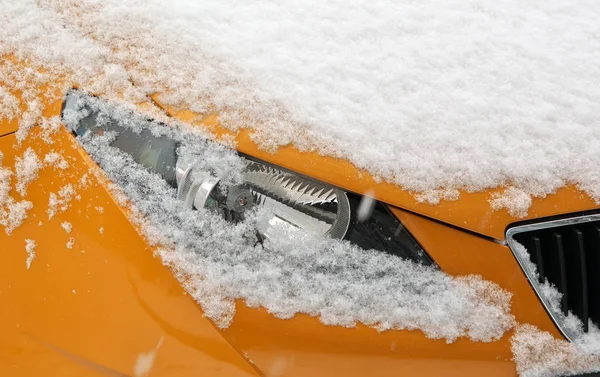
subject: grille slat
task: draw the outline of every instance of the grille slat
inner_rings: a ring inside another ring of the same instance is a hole
[[[537,236],[532,237],[533,241],[537,264],[540,282],[543,283],[546,279],[545,271],[544,266],[544,259],[542,253],[540,238]]]
[[[568,305],[569,299],[567,277],[566,268],[567,266],[564,252],[562,235],[555,232],[554,234],[554,238],[558,263],[559,279],[558,277],[559,289],[562,294],[562,309],[564,314],[567,315],[569,309]]]
[[[584,331],[588,331],[589,314],[588,299],[588,292],[587,269],[585,250],[585,245],[583,236],[583,232],[578,229],[574,229],[576,240],[576,249],[579,255],[579,267],[581,286],[581,297],[580,318],[583,322],[584,327]]]
[[[561,322],[565,320],[560,314],[568,315],[569,312],[577,316],[582,322],[584,331],[588,333],[590,321],[600,325],[600,215],[590,215],[562,220],[557,220],[528,225],[518,226],[508,230],[507,237],[509,244],[514,250],[515,241],[527,248],[531,261],[525,261],[516,252],[515,255],[521,264],[533,263],[537,270],[537,276],[528,268],[523,268],[556,323],[569,338],[571,334],[567,334],[565,329]],[[550,306],[550,297],[544,297],[544,290],[539,285],[547,281],[562,294],[560,308]]]

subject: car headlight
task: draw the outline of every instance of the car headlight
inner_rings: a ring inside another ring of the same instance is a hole
[[[96,134],[115,133],[111,145],[131,155],[136,162],[165,179],[169,184],[177,189],[177,195],[188,207],[201,211],[214,211],[233,222],[242,220],[246,211],[255,206],[267,206],[271,215],[257,223],[257,233],[264,239],[283,234],[292,236],[295,231],[309,232],[349,241],[365,249],[373,249],[385,252],[426,265],[433,265],[432,260],[385,205],[375,201],[367,216],[358,216],[362,201],[369,199],[336,187],[247,156],[239,155],[243,160],[242,183],[235,185],[223,185],[218,175],[208,174],[195,164],[177,160],[178,142],[168,137],[154,135],[148,128],[141,128],[130,119],[117,119],[107,110],[111,105],[91,106],[90,97],[78,91],[71,91],[67,96],[63,105],[63,119],[78,137],[90,131]]]

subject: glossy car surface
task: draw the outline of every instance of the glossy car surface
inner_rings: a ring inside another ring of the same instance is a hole
[[[470,376],[516,376],[509,340],[511,331],[498,341],[480,344],[463,338],[449,344],[444,340],[427,339],[421,331],[389,331],[381,333],[362,325],[352,328],[324,325],[316,318],[300,314],[289,320],[277,319],[263,309],[251,308],[238,301],[235,319],[229,328],[221,330],[204,316],[201,308],[184,290],[168,268],[153,256],[152,249],[128,219],[127,212],[110,194],[103,179],[90,174],[97,167],[65,128],[59,131],[52,146],[36,138],[37,129],[19,146],[14,133],[18,126],[18,119],[0,122],[0,149],[4,155],[3,166],[14,166],[14,159],[31,146],[41,154],[58,149],[70,163],[67,170],[41,169],[39,178],[28,187],[27,199],[34,205],[24,223],[10,234],[0,233],[2,260],[0,266],[0,375],[7,376],[124,376],[135,375],[136,360],[140,354],[156,351],[151,376],[226,376],[249,375],[282,376],[356,376],[373,375]],[[503,242],[507,226],[517,220],[504,211],[493,211],[488,202],[491,192],[463,193],[458,201],[443,201],[436,206],[416,201],[412,194],[387,183],[379,183],[367,173],[359,171],[347,162],[300,151],[291,146],[282,147],[274,154],[262,150],[252,141],[248,129],[234,135],[239,151],[360,194],[371,188],[378,199],[390,205],[393,212],[443,270],[452,275],[478,274],[513,293],[512,312],[518,322],[533,324],[557,337],[562,337],[534,292],[510,250]],[[577,188],[567,187],[548,197],[535,199],[527,219],[594,209],[598,206]],[[48,195],[67,183],[78,185],[86,172],[92,181],[66,211],[48,219],[47,211]],[[199,119],[194,113],[164,108],[169,114],[189,123],[202,123],[217,135],[229,133],[219,126],[217,117]],[[36,257],[30,270],[25,268],[25,238],[37,241]],[[45,116],[60,115],[61,105],[60,101],[46,104]],[[74,224],[69,235],[59,226],[64,220]],[[70,238],[76,239],[72,249],[65,247]]]

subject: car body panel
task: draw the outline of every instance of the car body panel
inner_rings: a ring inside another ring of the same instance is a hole
[[[15,157],[32,145],[40,156],[52,150],[60,150],[71,166],[63,172],[52,168],[41,169],[37,180],[29,185],[26,199],[33,203],[33,207],[23,225],[8,235],[2,232],[0,238],[3,261],[0,265],[0,321],[3,349],[13,350],[2,354],[0,366],[0,375],[49,375],[44,357],[51,363],[67,358],[77,366],[57,370],[50,375],[83,375],[77,372],[84,365],[92,375],[109,371],[131,376],[138,354],[153,351],[162,339],[154,364],[153,375],[197,376],[202,375],[252,376],[258,373],[223,337],[194,301],[184,290],[168,268],[153,256],[153,251],[139,234],[104,186],[90,173],[89,161],[68,132],[63,128],[50,146],[31,135],[26,143],[15,149],[15,134],[0,138],[0,149],[5,154],[3,166],[12,165]],[[47,211],[49,192],[56,192],[66,184],[73,184],[82,198],[72,200],[68,210],[49,219]],[[25,239],[33,239],[37,243],[36,254],[30,269],[26,269]],[[69,235],[60,225],[66,220],[73,225]],[[86,187],[81,185],[81,177],[87,173],[91,183]],[[71,250],[66,246],[72,236],[75,242]],[[20,194],[12,192],[16,200]],[[32,372],[20,374],[19,370]],[[39,358],[39,369],[35,369]]]
[[[263,370],[275,369],[284,371],[286,376],[316,375],[315,365],[327,376],[343,371],[340,375],[388,374],[392,371],[401,375],[405,374],[462,376],[467,375],[508,376],[517,374],[511,361],[510,332],[498,341],[487,343],[476,343],[463,338],[449,344],[444,340],[427,339],[420,331],[390,331],[379,333],[375,329],[360,325],[352,329],[325,326],[317,319],[301,314],[287,321],[278,320],[262,309],[252,309],[239,304],[234,322],[224,333],[229,340],[246,354]],[[518,322],[534,324],[558,337],[562,337],[532,289],[508,247],[498,243],[403,210],[393,208],[393,212],[444,270],[453,275],[478,274],[513,293],[512,312]]]
[[[54,144],[48,145],[36,138],[36,129],[26,142],[14,150],[15,135],[0,137],[0,145],[5,154],[4,165],[12,165],[15,156],[31,145],[41,155],[52,150],[61,150],[71,165],[66,172],[60,172],[52,168],[41,169],[39,178],[30,185],[26,197],[34,206],[24,224],[10,235],[0,234],[0,243],[7,252],[0,270],[0,322],[11,331],[4,342],[20,350],[20,355],[0,365],[0,372],[9,370],[11,364],[30,367],[37,357],[36,349],[18,348],[22,338],[73,363],[73,370],[86,366],[92,375],[104,371],[130,376],[137,354],[152,351],[163,338],[152,375],[252,375],[257,372],[241,355],[250,360],[266,375],[362,376],[369,371],[382,374],[419,372],[423,376],[435,376],[451,368],[450,375],[481,374],[504,376],[515,375],[507,335],[500,342],[476,343],[463,338],[449,344],[444,340],[427,339],[421,331],[389,331],[381,333],[362,325],[352,328],[324,325],[316,318],[300,314],[289,320],[277,319],[263,309],[249,308],[239,301],[235,318],[230,328],[219,331],[203,315],[201,308],[187,295],[168,269],[153,256],[153,250],[139,234],[102,183],[91,174],[95,165],[66,130],[61,130]],[[81,199],[73,199],[67,211],[47,219],[48,195],[68,183],[78,186]],[[25,238],[36,240],[36,256],[29,270],[25,266]],[[80,178],[87,173],[92,182],[88,188],[80,187]],[[69,235],[60,226],[65,220],[74,227]],[[72,249],[65,246],[72,236],[75,241]]]
[[[78,185],[82,176],[97,167],[66,130],[60,130],[55,144],[47,145],[32,135],[15,150],[17,120],[4,121],[0,147],[5,155],[3,166],[13,166],[15,157],[31,145],[40,155],[58,149],[67,157],[70,167],[64,172],[48,167],[40,171],[40,177],[30,185],[25,199],[33,202],[34,206],[24,224],[10,235],[0,234],[0,247],[5,253],[0,268],[0,323],[6,335],[0,344],[7,351],[0,360],[0,375],[39,375],[47,365],[60,365],[59,375],[108,374],[131,375],[137,355],[157,349],[152,375],[278,375],[293,376],[389,374],[515,376],[516,372],[510,348],[510,332],[496,342],[480,343],[461,338],[452,343],[429,339],[420,331],[387,331],[382,333],[359,324],[355,329],[324,325],[316,318],[300,314],[289,320],[278,319],[261,308],[249,308],[242,301],[237,302],[237,313],[231,326],[223,330],[217,329],[168,270],[153,254],[153,250],[138,232],[127,215],[127,209],[111,196],[103,179],[90,176],[94,184],[80,191],[81,199],[72,201],[70,208],[48,220],[48,195],[68,183]],[[301,151],[290,145],[281,147],[274,153],[260,149],[247,129],[234,133],[221,127],[216,115],[202,117],[187,111],[176,111],[163,107],[170,114],[191,124],[201,124],[217,136],[235,139],[239,151],[354,192],[373,190],[377,199],[401,208],[392,210],[444,271],[454,275],[479,274],[513,293],[512,310],[518,322],[532,324],[559,337],[559,333],[536,296],[509,249],[487,237],[503,240],[506,226],[517,220],[505,210],[493,211],[488,202],[492,191],[479,193],[462,193],[458,201],[444,201],[435,206],[418,202],[411,193],[393,185],[381,182],[347,162],[308,151]],[[535,199],[527,219],[598,208],[597,204],[575,188],[567,187],[548,197]],[[25,267],[25,238],[37,241],[36,256],[29,271]],[[45,116],[60,115],[61,102],[46,102]],[[65,220],[74,226],[69,235],[59,226]],[[76,240],[72,250],[65,247],[71,236]],[[103,207],[102,214],[95,207]]]

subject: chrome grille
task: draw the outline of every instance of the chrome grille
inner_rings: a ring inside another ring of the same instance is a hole
[[[537,267],[538,277],[527,267],[527,263],[519,253],[514,253],[537,293],[551,315],[565,336],[572,338],[574,334],[566,334],[561,325],[561,315],[550,308],[547,298],[543,296],[539,287],[547,280],[556,287],[562,295],[560,311],[565,315],[570,311],[582,321],[584,326],[584,331],[588,331],[589,320],[600,324],[600,215],[588,215],[518,226],[509,229],[507,233],[507,241],[514,252],[517,242],[524,246],[528,251],[531,261]]]

